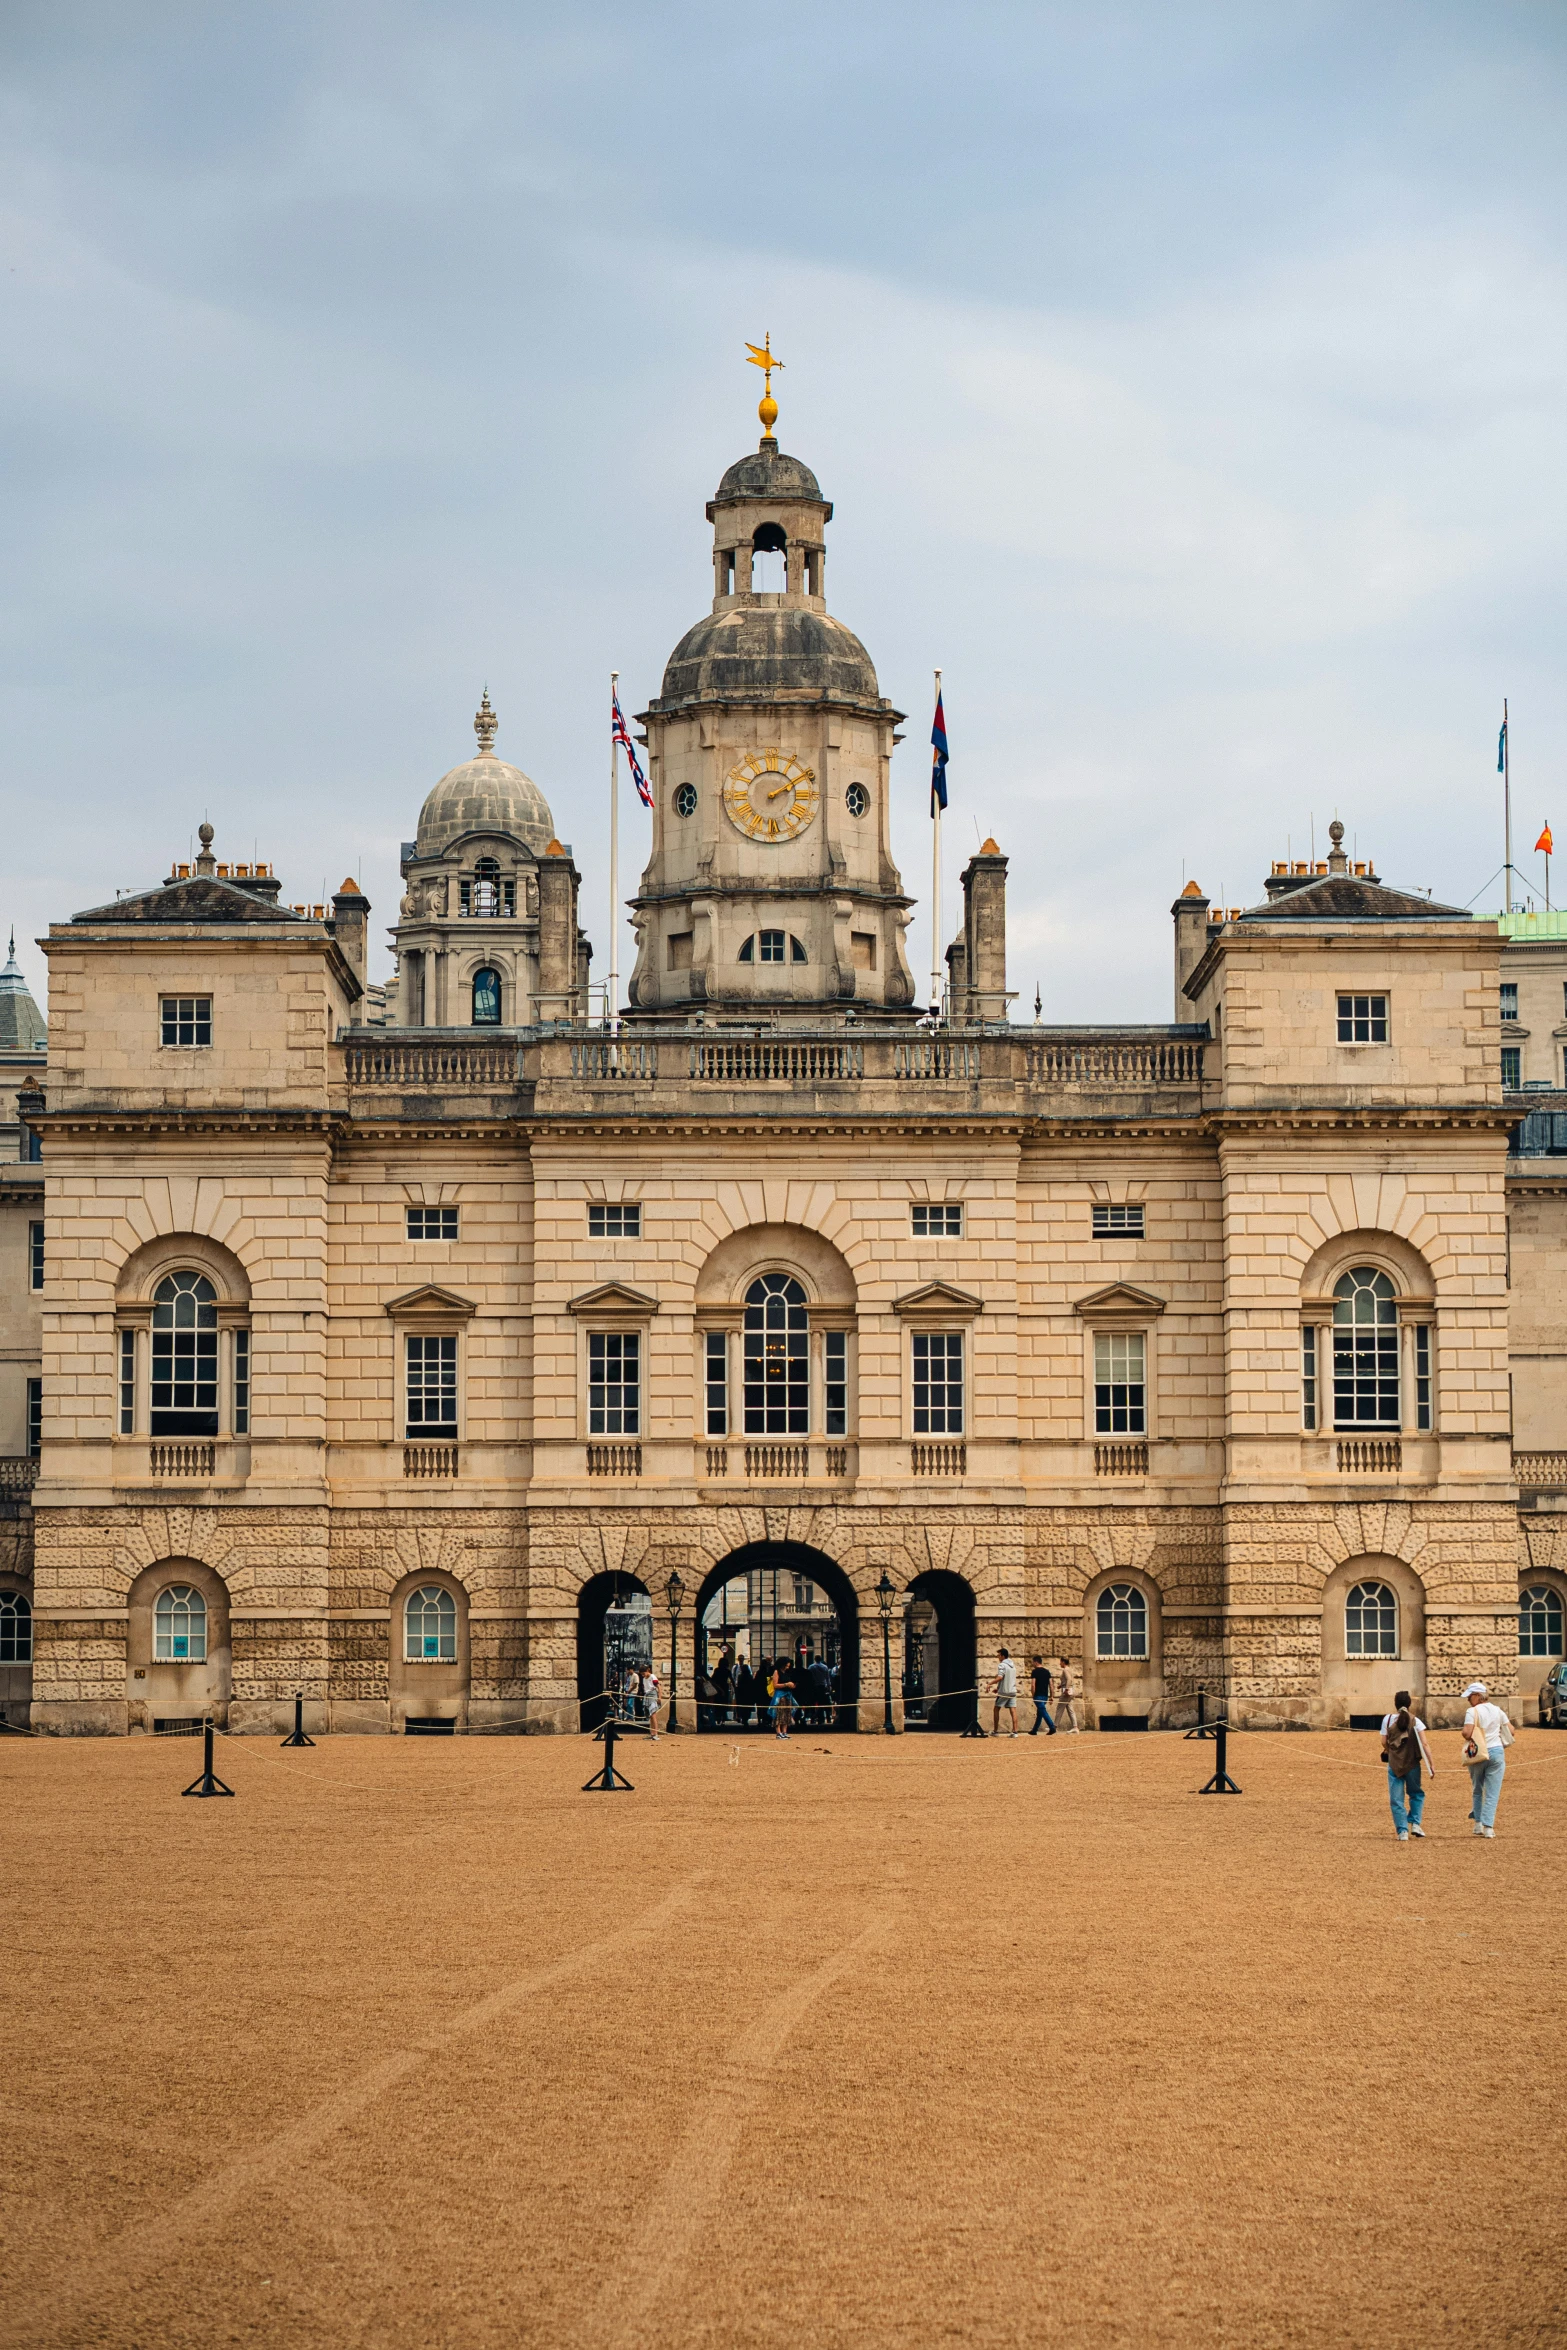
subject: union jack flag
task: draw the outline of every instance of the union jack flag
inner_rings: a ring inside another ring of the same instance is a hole
[[[628,765],[640,799],[645,807],[652,809],[654,802],[625,721],[618,698],[618,691],[612,691],[612,739],[624,750]]]

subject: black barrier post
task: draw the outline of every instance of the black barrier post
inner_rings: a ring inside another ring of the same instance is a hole
[[[600,1731],[605,1747],[605,1758],[602,1771],[593,1775],[580,1791],[634,1791],[633,1784],[616,1769],[613,1758],[617,1732],[614,1716],[609,1716]]]
[[[296,1692],[295,1701],[295,1717],[293,1733],[279,1742],[285,1748],[314,1747],[315,1741],[304,1733],[302,1716],[303,1712],[303,1692]]]
[[[204,1768],[198,1779],[181,1792],[186,1796],[210,1797],[217,1796],[232,1797],[235,1791],[215,1776],[213,1765],[213,1725],[210,1715],[204,1721]]]
[[[1187,1740],[1209,1740],[1215,1736],[1215,1727],[1206,1721],[1206,1692],[1200,1689],[1197,1696],[1197,1724],[1185,1734]]]
[[[1216,1742],[1215,1771],[1209,1781],[1200,1789],[1199,1793],[1241,1793],[1239,1787],[1227,1773],[1227,1724],[1222,1720],[1215,1725],[1213,1735]]]

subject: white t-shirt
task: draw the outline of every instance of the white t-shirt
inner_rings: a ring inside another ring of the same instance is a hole
[[[1017,1682],[1016,1666],[1013,1660],[1009,1658],[1000,1661],[997,1684],[997,1700],[1002,1701],[1016,1696]]]
[[[1397,1709],[1384,1717],[1381,1727],[1381,1734],[1385,1739],[1397,1720]],[[1427,1728],[1424,1722],[1417,1717],[1411,1717],[1415,1731],[1423,1737]]]
[[[1501,1726],[1505,1718],[1503,1709],[1490,1702],[1482,1702],[1466,1712],[1464,1723],[1465,1732],[1474,1734],[1476,1744],[1488,1749],[1502,1746]]]

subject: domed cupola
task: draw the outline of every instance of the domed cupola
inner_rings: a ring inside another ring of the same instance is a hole
[[[523,771],[498,758],[492,748],[499,723],[489,703],[486,689],[474,721],[479,754],[446,773],[426,797],[418,822],[416,848],[419,859],[439,857],[453,842],[469,832],[500,832],[524,843],[541,855],[554,835],[553,816],[541,790]]]
[[[833,512],[811,467],[784,453],[774,434],[770,344],[749,351],[770,386],[760,406],[764,436],[755,453],[729,466],[705,512],[713,525],[714,598],[711,611],[685,634],[668,659],[658,699],[644,713],[654,791],[653,843],[634,917],[640,952],[629,992],[636,1010],[690,1018],[694,1006],[743,1016],[818,1018],[848,1004],[905,1013],[914,993],[901,945],[909,904],[890,853],[889,763],[900,715],[880,693],[876,672],[865,646],[826,609],[825,527]]]

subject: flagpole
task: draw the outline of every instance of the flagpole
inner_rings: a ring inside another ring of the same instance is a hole
[[[1510,734],[1507,699],[1504,695],[1504,720],[1502,734],[1504,785],[1505,910],[1509,915],[1513,910],[1510,811]]]
[[[618,747],[614,730],[614,712],[618,696],[618,672],[611,672],[612,705],[611,750],[609,785],[610,799],[609,866],[610,922],[608,949],[609,956],[606,1011],[607,1023],[614,1032],[618,1009]]]
[[[941,1003],[941,875],[940,842],[942,808],[939,798],[932,792],[933,865],[932,884],[932,954],[932,1026],[939,1024]],[[942,672],[939,668],[934,671],[936,706],[940,704],[942,689]]]

